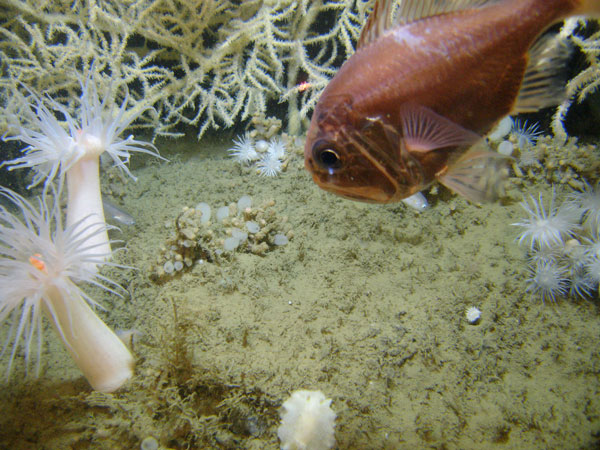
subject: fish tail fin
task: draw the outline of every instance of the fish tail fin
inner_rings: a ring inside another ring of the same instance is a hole
[[[529,59],[519,93],[513,109],[513,113],[533,112],[543,108],[559,104],[566,99],[566,84],[568,77],[568,61],[572,53],[573,46],[568,36],[547,34],[541,37],[528,52]]]
[[[578,4],[575,11],[574,10],[574,15],[590,16],[595,17],[600,17],[600,0],[580,0],[576,2]]]

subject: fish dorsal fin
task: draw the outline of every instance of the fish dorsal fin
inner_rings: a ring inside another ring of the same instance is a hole
[[[357,48],[361,48],[368,44],[373,42],[387,30],[396,25],[405,24],[428,17],[462,10],[482,7],[499,1],[497,0],[400,0],[395,22],[393,19],[394,0],[376,0],[374,7],[363,29],[359,38]]]
[[[571,54],[572,47],[569,41],[553,34],[544,36],[533,45],[529,51],[529,61],[525,71],[524,78],[512,113],[519,113],[536,111],[542,108],[559,104],[566,98],[566,88],[568,60]]]
[[[387,29],[391,28],[393,24],[392,19],[392,13],[394,4],[394,0],[376,0],[374,7],[367,21],[362,30],[357,44],[357,48],[361,48],[374,41],[384,33]]]
[[[407,150],[412,152],[423,153],[438,149],[449,147],[470,146],[479,140],[480,136],[441,116],[430,109],[416,104],[409,103],[402,105],[399,112],[402,131],[402,137],[404,146]]]
[[[469,9],[479,8],[500,1],[498,0],[417,0],[403,0],[400,3],[397,15],[396,24],[405,24],[428,17]]]

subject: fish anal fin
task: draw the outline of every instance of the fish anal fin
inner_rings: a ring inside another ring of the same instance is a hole
[[[505,187],[508,177],[508,171],[507,164],[510,158],[495,152],[485,149],[483,143],[477,145],[452,164],[445,173],[438,175],[438,181],[443,185],[473,202],[480,203],[494,201],[505,195]]]
[[[522,84],[512,114],[536,111],[543,108],[559,104],[566,98],[566,87],[568,63],[572,48],[569,41],[559,35],[547,35],[539,39],[529,50],[529,61],[527,65]]]
[[[401,107],[399,112],[402,131],[402,136],[404,147],[411,152],[423,153],[442,148],[464,146],[471,146],[480,139],[480,136],[441,116],[430,109],[416,104],[407,103]]]

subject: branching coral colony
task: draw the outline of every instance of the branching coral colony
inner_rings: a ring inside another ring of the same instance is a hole
[[[47,93],[73,113],[76,105],[72,100],[79,84],[72,68],[95,61],[98,70],[111,75],[112,84],[103,79],[97,86],[102,98],[121,99],[124,84],[132,94],[133,112],[145,111],[137,126],[147,126],[160,135],[177,135],[174,126],[181,123],[197,126],[199,138],[209,128],[229,127],[256,114],[266,114],[268,103],[286,102],[288,132],[297,134],[327,82],[344,60],[352,53],[371,2],[363,0],[237,1],[197,0],[165,1],[144,0],[133,2],[65,1],[47,2],[42,9],[35,0],[14,0],[0,9],[0,74],[0,103],[8,112],[18,111],[22,106],[10,94],[24,84],[35,91]],[[315,30],[318,23],[332,24],[326,30]],[[0,116],[0,133],[6,119]]]
[[[41,98],[30,92],[28,98],[23,98],[25,117],[30,125],[24,126],[14,115],[4,139],[24,141],[23,156],[3,163],[11,169],[30,168],[35,172],[32,185],[44,183],[44,190],[37,209],[15,193],[2,188],[0,194],[16,206],[21,218],[4,208],[0,210],[0,322],[9,316],[13,319],[3,350],[8,349],[10,340],[14,340],[8,364],[9,374],[21,338],[25,340],[24,353],[28,361],[34,337],[37,333],[38,361],[41,354],[41,313],[50,320],[73,358],[94,389],[107,392],[117,390],[133,373],[133,358],[128,349],[91,309],[98,304],[80,290],[76,283],[86,282],[101,286],[113,292],[110,281],[98,274],[99,265],[110,264],[111,247],[103,212],[99,173],[99,157],[104,153],[111,157],[115,165],[131,175],[126,165],[132,151],[158,156],[153,145],[133,138],[120,139],[120,135],[141,112],[128,110],[127,95],[118,110],[99,100],[91,69],[90,74],[82,85],[77,114],[74,118],[65,107],[49,97]],[[59,196],[66,177],[68,192],[66,228],[62,224]],[[52,208],[47,205],[47,197],[55,178],[59,186]],[[66,127],[57,118],[61,116],[66,121]]]
[[[552,128],[556,137],[566,141],[567,135],[563,123],[570,107],[575,101],[580,102],[597,90],[600,85],[600,31],[597,31],[590,36],[586,38],[579,36],[576,31],[579,26],[585,27],[586,21],[582,18],[573,18],[565,21],[561,29],[560,34],[565,38],[569,38],[587,59],[588,67],[568,81],[566,100],[557,107],[552,124]]]
[[[132,93],[133,112],[146,111],[135,126],[147,126],[159,135],[177,135],[176,124],[196,125],[199,138],[207,129],[227,127],[256,115],[267,115],[267,105],[279,102],[287,105],[286,122],[289,134],[298,134],[320,93],[332,75],[352,53],[373,0],[280,0],[276,1],[184,0],[173,2],[165,0],[142,0],[134,2],[66,1],[46,2],[41,9],[35,0],[10,0],[0,11],[0,104],[6,112],[0,112],[0,134],[7,124],[6,114],[20,110],[22,105],[12,94],[22,83],[37,92],[46,92],[73,113],[79,82],[72,68],[96,61],[97,70],[111,74],[111,80],[100,80],[98,87],[102,97],[120,104],[126,84]],[[571,40],[587,56],[590,66],[569,82],[569,100],[558,108],[554,123],[555,134],[566,138],[562,121],[572,102],[583,98],[597,87],[600,73],[598,61],[598,42],[600,35],[596,34],[586,39],[574,35]],[[561,33],[570,37],[577,28],[577,19],[565,22]]]

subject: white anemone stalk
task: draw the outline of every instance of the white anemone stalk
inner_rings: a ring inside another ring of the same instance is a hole
[[[77,119],[71,116],[68,110],[62,105],[50,98],[45,98],[51,109],[47,108],[42,99],[30,91],[30,97],[36,105],[28,104],[29,120],[34,129],[30,129],[20,124],[13,125],[4,140],[20,140],[28,145],[23,150],[24,156],[2,163],[12,169],[25,167],[34,169],[35,173],[31,187],[44,181],[46,191],[49,184],[56,176],[62,179],[66,173],[68,194],[67,215],[67,225],[72,225],[81,221],[83,226],[105,221],[100,185],[100,155],[106,153],[111,157],[115,165],[123,170],[135,180],[127,166],[131,152],[140,152],[159,157],[156,147],[152,143],[136,140],[131,135],[124,139],[119,138],[123,131],[145,110],[127,111],[128,97],[127,94],[118,110],[107,106],[107,96],[100,102],[96,88],[92,81],[91,74],[82,85],[82,92]],[[106,229],[93,234],[93,243],[97,253],[110,257],[111,251],[109,240]],[[62,115],[68,127],[67,132],[51,108]]]
[[[111,329],[96,315],[93,308],[102,307],[78,287],[78,283],[89,283],[116,293],[112,288],[119,285],[98,274],[96,268],[105,263],[106,256],[98,252],[97,235],[106,232],[106,226],[103,222],[90,224],[88,219],[63,227],[57,194],[51,207],[46,202],[46,195],[39,199],[37,208],[16,193],[0,187],[0,196],[8,201],[19,210],[19,215],[15,215],[4,206],[0,206],[0,323],[10,316],[13,321],[8,329],[2,354],[6,353],[12,343],[7,368],[8,379],[21,340],[25,358],[25,367],[28,369],[32,348],[37,346],[36,375],[39,375],[42,344],[42,315],[49,320],[75,362],[94,389],[103,392],[113,392],[133,376],[134,359],[127,347]]]

